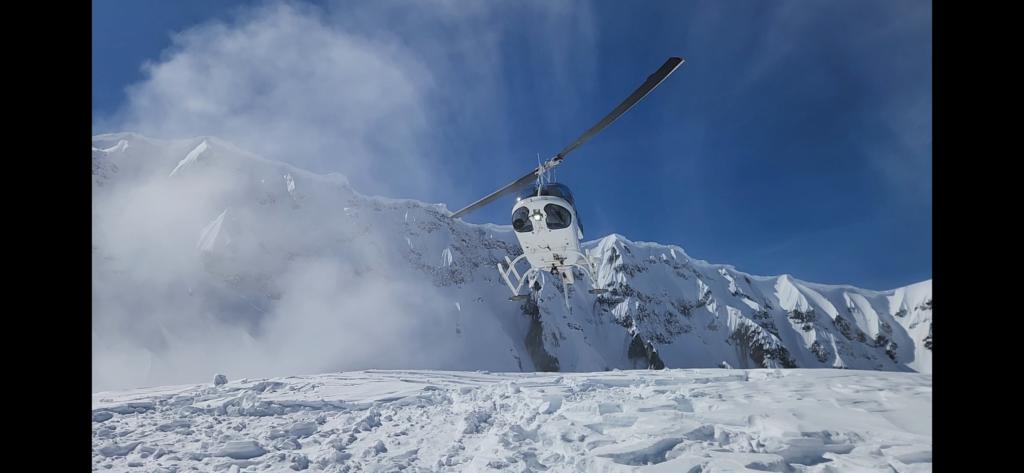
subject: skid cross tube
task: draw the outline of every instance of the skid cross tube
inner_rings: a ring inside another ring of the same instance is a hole
[[[525,283],[538,273],[540,269],[532,267],[521,274],[518,271],[515,266],[521,261],[526,258],[525,252],[512,260],[505,256],[505,264],[497,263],[497,267],[502,278],[513,294],[513,299],[521,296],[520,291]],[[573,267],[580,269],[591,283],[592,293],[604,292],[597,286],[597,282],[595,278],[596,269],[592,260],[586,255],[577,251],[570,251],[570,253],[578,256],[587,264],[580,264],[576,263],[558,266],[554,267],[558,271],[571,271]]]

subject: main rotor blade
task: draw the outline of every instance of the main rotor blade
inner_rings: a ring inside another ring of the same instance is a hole
[[[608,126],[642,99],[653,90],[683,63],[684,59],[679,57],[671,57],[628,97],[595,125],[586,131],[573,142],[558,153],[553,159],[560,161],[571,152]]]
[[[537,177],[537,170],[534,170],[529,173],[483,198],[456,212],[452,216],[452,218],[457,218],[485,205],[507,194],[515,191],[533,183]]]
[[[533,182],[539,173],[551,168],[560,163],[564,157],[598,133],[631,108],[653,90],[673,72],[684,60],[679,57],[671,57],[628,97],[600,121],[581,135],[577,139],[540,167],[483,198],[452,214],[452,218],[457,218],[481,207],[509,193],[517,190]]]

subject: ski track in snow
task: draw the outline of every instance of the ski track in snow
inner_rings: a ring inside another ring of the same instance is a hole
[[[583,373],[504,373],[434,371],[365,371],[265,379],[236,380],[220,385],[184,385],[93,394],[93,468],[97,471],[181,472],[186,471],[286,471],[385,472],[395,471],[704,472],[761,471],[788,472],[931,471],[931,374],[822,369],[674,369]]]

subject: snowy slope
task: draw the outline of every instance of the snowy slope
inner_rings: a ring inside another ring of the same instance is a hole
[[[678,246],[633,241],[613,234],[584,244],[603,259],[597,277],[610,292],[599,297],[574,289],[567,309],[559,282],[547,280],[538,304],[510,302],[494,264],[520,251],[509,226],[469,224],[449,218],[445,205],[365,196],[352,189],[343,176],[314,174],[248,153],[213,137],[165,141],[124,133],[93,137],[94,389],[198,382],[221,370],[233,376],[272,376],[372,368],[520,371],[595,371],[652,367],[687,368],[828,367],[931,373],[931,280],[885,292],[817,284],[788,276],[757,276],[690,257]]]
[[[787,472],[931,472],[931,375],[855,370],[787,370],[671,369],[576,373],[505,373],[421,371],[367,371],[267,379],[238,380],[219,385],[186,385],[93,394],[93,466],[100,471],[274,471],[390,472],[394,471],[705,472],[764,471]]]

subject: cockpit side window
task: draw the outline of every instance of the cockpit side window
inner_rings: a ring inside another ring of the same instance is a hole
[[[512,220],[512,224],[515,231],[520,233],[527,232],[531,232],[533,229],[533,225],[529,218],[529,213],[527,207],[523,206],[518,209],[513,213]]]
[[[546,215],[546,224],[549,229],[554,230],[567,228],[571,223],[571,214],[569,210],[562,206],[555,204],[548,204],[543,208]]]

